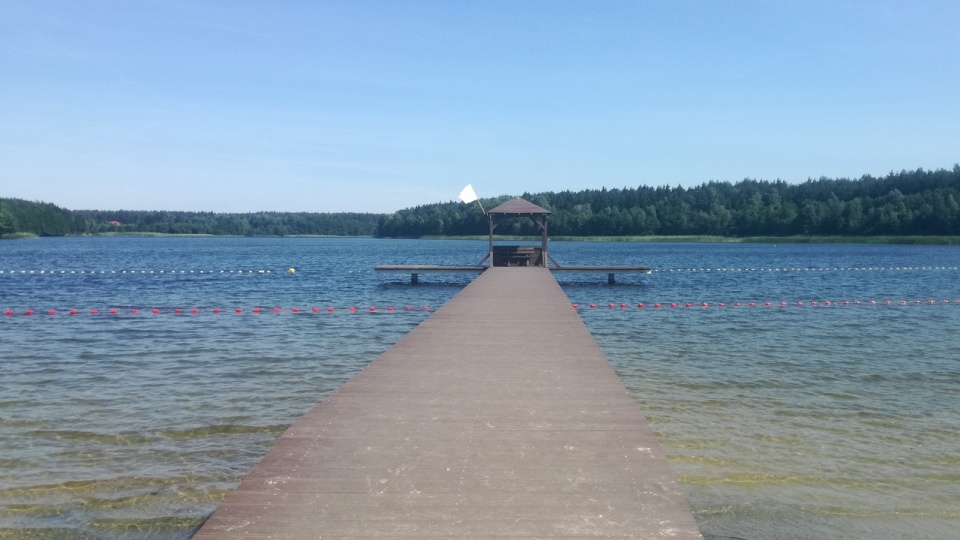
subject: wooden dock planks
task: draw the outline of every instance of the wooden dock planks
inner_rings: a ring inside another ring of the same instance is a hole
[[[490,268],[368,367],[292,425],[194,537],[198,540],[230,539],[503,538],[702,538],[647,422],[547,269],[534,267]]]

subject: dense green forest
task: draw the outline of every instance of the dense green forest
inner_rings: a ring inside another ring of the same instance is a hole
[[[77,223],[72,212],[50,203],[41,203],[9,198],[0,200],[0,234],[23,233],[30,233],[43,236],[60,236],[73,233],[77,230]]]
[[[13,199],[0,199],[0,234],[30,233],[42,236],[58,236],[72,234],[133,233],[196,234],[249,236],[298,235],[372,236],[381,214],[359,213],[291,213],[287,212],[225,213],[171,211],[131,211],[67,210],[50,203],[42,203]]]
[[[798,184],[748,179],[735,183],[713,181],[689,188],[664,186],[536,193],[521,196],[551,211],[550,234],[556,236],[650,236],[701,235],[735,237],[758,236],[905,236],[960,235],[960,164],[951,169],[903,171],[880,177],[864,176],[858,179],[813,179]],[[52,204],[0,198],[0,234],[29,233],[45,236],[110,233],[152,233],[254,236],[275,235],[320,235],[402,237],[486,235],[488,224],[478,205],[453,202],[424,205],[387,215],[364,213],[301,213],[267,212],[242,214],[168,211],[119,211],[67,210]],[[511,220],[497,228],[498,235],[539,235],[529,220]],[[487,210],[510,198],[506,196],[481,200]]]
[[[713,181],[691,188],[665,186],[537,193],[524,193],[522,197],[552,212],[549,222],[550,234],[556,236],[634,236],[657,235],[764,236],[959,235],[960,226],[960,164],[951,169],[903,171],[882,177],[864,176],[855,180],[822,178],[795,184],[779,181],[761,181],[748,179],[735,183]],[[486,221],[478,206],[451,202],[406,209],[381,218],[377,231],[382,237],[401,237],[483,235],[487,233]],[[498,226],[497,233],[509,235],[539,235],[531,220],[513,220]],[[489,209],[509,198],[481,199],[483,206]]]

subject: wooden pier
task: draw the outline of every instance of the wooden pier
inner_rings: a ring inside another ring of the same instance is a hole
[[[464,539],[549,538],[647,538],[698,539],[702,537],[649,425],[546,267],[495,267],[489,269],[375,361],[291,426],[193,538],[197,540],[277,539],[458,538]]]

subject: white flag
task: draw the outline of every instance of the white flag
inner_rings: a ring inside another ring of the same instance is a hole
[[[468,184],[460,193],[458,199],[465,203],[470,203],[478,200],[478,197],[473,189],[472,184]]]

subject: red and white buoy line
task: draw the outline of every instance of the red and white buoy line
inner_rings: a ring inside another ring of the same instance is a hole
[[[753,268],[749,267],[725,268],[667,268],[653,269],[652,272],[667,273],[711,273],[764,272],[848,272],[871,271],[935,271],[960,270],[960,267],[936,266],[925,266],[909,267],[905,266],[887,267],[786,267],[781,267]]]
[[[354,306],[339,308],[332,307],[290,308],[283,308],[279,307],[267,308],[256,307],[246,309],[238,307],[228,309],[214,308],[202,309],[198,308],[136,309],[122,309],[114,308],[101,310],[95,308],[87,310],[71,309],[24,310],[16,311],[10,308],[1,313],[6,316],[24,315],[28,316],[41,315],[55,316],[64,314],[73,316],[80,315],[108,316],[131,315],[209,315],[234,314],[238,315],[247,314],[259,315],[272,313],[277,315],[284,314],[311,314],[360,313],[364,312],[373,313],[404,313],[429,312],[433,309],[429,306],[418,307],[406,306],[401,308],[372,306],[368,308],[358,308]]]
[[[573,303],[572,308],[579,310],[610,309],[629,310],[659,309],[698,308],[702,309],[711,308],[758,308],[813,307],[884,306],[911,306],[960,305],[960,299],[954,300],[945,299],[939,300],[930,299],[916,300],[854,300],[832,301],[828,300],[818,301],[780,301],[774,302],[770,301],[726,302],[679,302],[627,303],[583,304]]]
[[[432,312],[431,306],[415,307],[409,305],[402,307],[381,307],[373,306],[366,308],[348,307],[270,308],[245,308],[239,307],[223,309],[219,308],[161,308],[143,309],[134,308],[84,309],[24,309],[18,310],[8,309],[1,312],[6,317],[21,315],[29,316],[84,315],[98,316],[143,315],[170,315],[183,316],[218,315],[305,314],[412,313]],[[853,300],[833,301],[829,300],[793,301],[693,302],[609,303],[571,304],[573,309],[584,311],[595,310],[648,310],[697,309],[778,308],[801,307],[814,308],[818,307],[905,306],[960,305],[960,300],[940,299],[908,300]]]
[[[0,269],[0,275],[15,276],[32,275],[55,276],[88,275],[125,275],[129,276],[150,275],[232,275],[262,275],[273,274],[274,271],[267,269],[246,269],[232,270],[228,269],[212,270],[198,269],[184,270],[152,269],[90,270],[83,269],[79,270],[75,269],[68,270],[62,269],[14,269],[8,270]],[[295,274],[292,269],[276,273],[281,275],[286,274]]]
[[[131,269],[112,270],[60,269],[0,269],[0,276],[64,276],[87,275],[119,275],[134,276],[159,275],[292,275],[296,272],[287,270],[253,269],[220,269],[216,270],[200,269]],[[772,273],[801,272],[863,272],[918,271],[955,271],[960,270],[958,266],[897,266],[875,267],[806,267],[784,266],[777,267],[684,268],[680,267],[652,269],[652,273],[755,273],[768,272]]]

